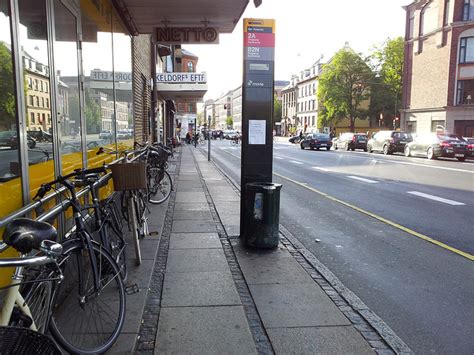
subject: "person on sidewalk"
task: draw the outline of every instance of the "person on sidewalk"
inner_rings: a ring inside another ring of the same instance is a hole
[[[194,135],[193,139],[194,147],[197,147],[197,144],[199,140],[199,134],[197,131]]]

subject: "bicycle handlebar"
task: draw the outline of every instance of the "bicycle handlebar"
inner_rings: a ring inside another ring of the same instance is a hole
[[[53,185],[58,184],[58,183],[64,186],[73,193],[74,187],[69,183],[67,183],[68,179],[73,177],[84,176],[88,174],[98,174],[107,172],[106,168],[102,166],[102,167],[93,168],[87,169],[77,169],[73,172],[64,176],[60,175],[55,180],[41,185],[33,199],[42,198],[51,190]]]

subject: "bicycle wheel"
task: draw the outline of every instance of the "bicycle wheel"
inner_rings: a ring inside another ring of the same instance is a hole
[[[130,199],[133,199],[127,203],[128,207],[128,211],[130,218],[129,224],[130,224],[132,232],[132,237],[134,245],[136,260],[136,265],[141,265],[141,256],[139,232],[138,225],[136,209],[136,204],[135,200],[137,197],[133,195],[130,195]]]
[[[149,185],[153,187],[149,191],[148,197],[148,201],[153,204],[160,204],[169,198],[170,195],[173,188],[172,181],[171,177],[167,171],[158,168],[153,174],[149,175]]]
[[[126,256],[125,252],[126,244],[122,232],[117,229],[111,219],[106,219],[102,228],[106,228],[106,232],[108,243],[107,249],[113,258],[120,270],[121,277],[125,282],[127,275]]]
[[[92,250],[86,249],[82,240],[76,239],[63,243],[63,255],[59,261],[59,265],[64,275],[64,280],[59,286],[55,294],[50,325],[50,329],[55,339],[63,348],[72,353],[91,354],[102,353],[108,350],[118,338],[124,322],[125,314],[125,294],[123,282],[118,268],[112,257],[100,245],[92,244]],[[97,275],[99,282],[99,290],[95,290],[93,271],[91,261],[91,252],[97,263]]]
[[[34,285],[28,291],[25,297],[24,296],[25,303],[28,307],[30,312],[36,329],[39,333],[46,334],[48,330],[51,308],[51,302],[53,295],[54,281],[50,281],[55,277],[50,273],[40,273],[37,278],[39,280],[47,280],[32,284]]]

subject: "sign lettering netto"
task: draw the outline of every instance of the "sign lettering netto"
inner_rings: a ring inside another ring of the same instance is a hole
[[[219,40],[218,32],[215,28],[209,27],[168,27],[162,28],[160,27],[155,29],[156,35],[156,39],[157,43],[166,44],[219,44],[218,38]]]

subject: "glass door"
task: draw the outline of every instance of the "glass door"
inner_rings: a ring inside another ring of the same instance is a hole
[[[58,124],[60,158],[61,160],[61,173],[65,174],[83,166],[83,155],[81,115],[81,101],[82,93],[79,79],[80,75],[78,48],[78,20],[75,14],[59,0],[54,0],[53,5],[54,27],[54,43],[53,47],[55,76],[56,82],[55,90],[56,104],[56,112]]]

